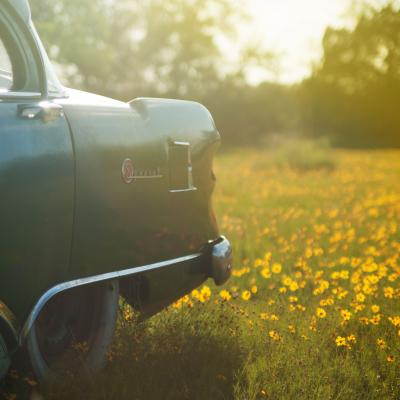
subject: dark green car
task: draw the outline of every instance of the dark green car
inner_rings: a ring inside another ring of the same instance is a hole
[[[39,378],[47,377],[62,361],[74,342],[84,342],[87,347],[84,361],[85,369],[96,371],[104,364],[105,354],[114,331],[120,295],[145,317],[153,314],[202,283],[207,277],[213,277],[216,284],[222,284],[229,278],[231,267],[231,245],[219,232],[210,202],[216,179],[212,171],[213,158],[220,141],[220,136],[208,111],[199,103],[174,100],[141,98],[126,103],[66,88],[60,85],[31,21],[27,0],[0,0],[0,341],[0,378],[6,373],[12,354],[22,352]]]

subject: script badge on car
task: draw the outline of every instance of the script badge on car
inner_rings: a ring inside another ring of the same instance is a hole
[[[122,164],[122,169],[121,171],[122,175],[122,179],[126,184],[130,184],[135,178],[135,174],[134,167],[133,163],[131,159],[128,158],[124,160]]]

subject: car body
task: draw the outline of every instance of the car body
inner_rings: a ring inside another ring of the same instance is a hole
[[[127,103],[63,87],[58,80],[32,23],[27,0],[8,0],[0,3],[0,59],[5,65],[0,64],[0,351],[6,355],[23,346],[35,326],[42,311],[58,296],[78,288],[82,290],[101,283],[118,282],[118,290],[133,306],[141,309],[144,315],[151,315],[211,277],[220,285],[230,277],[232,246],[219,233],[211,202],[215,179],[212,169],[212,161],[220,141],[220,136],[208,110],[198,103],[177,100],[140,98]]]

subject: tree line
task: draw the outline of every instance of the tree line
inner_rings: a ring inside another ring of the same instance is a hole
[[[257,50],[256,46],[245,48],[235,65],[228,65],[216,38],[235,38],[237,26],[247,18],[239,0],[36,0],[31,4],[34,21],[52,58],[60,68],[64,82],[68,85],[126,101],[138,96],[167,97],[191,99],[204,103],[212,112],[226,144],[235,145],[255,144],[273,135],[292,134],[329,138],[333,145],[348,147],[400,147],[400,10],[393,3],[379,8],[364,8],[353,28],[327,28],[323,40],[323,56],[309,77],[299,84],[289,86],[271,82],[263,82],[256,86],[249,85],[246,79],[246,70],[250,64],[269,68],[273,61],[271,54]]]

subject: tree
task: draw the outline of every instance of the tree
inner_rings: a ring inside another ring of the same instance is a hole
[[[324,55],[320,66],[314,72],[312,77],[303,84],[302,93],[304,119],[307,127],[315,135],[329,135],[337,145],[366,146],[400,146],[400,114],[397,107],[400,102],[400,11],[391,4],[380,9],[368,8],[360,18],[354,29],[327,29],[323,41]]]
[[[254,43],[245,47],[237,64],[225,69],[225,58],[217,40],[222,37],[233,38],[239,22],[247,18],[237,0],[35,0],[32,4],[33,19],[51,56],[60,66],[66,84],[86,90],[123,100],[144,96],[190,98],[204,103],[211,111],[224,137],[224,143],[241,144],[254,143],[269,134],[294,128],[297,118],[297,109],[293,89],[279,85],[266,83],[254,88],[246,82],[246,70],[254,65],[272,69],[275,60],[273,54],[261,51]]]
[[[69,84],[99,93],[126,100],[139,95],[163,94],[186,97],[193,93],[200,97],[220,80],[221,51],[215,40],[216,35],[228,35],[234,33],[235,20],[243,15],[235,0],[59,0],[35,0],[32,4],[33,17],[39,31],[53,59],[63,66],[63,75]]]

